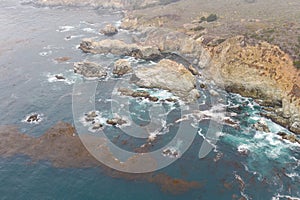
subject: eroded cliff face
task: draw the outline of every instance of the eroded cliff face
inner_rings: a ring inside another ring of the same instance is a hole
[[[256,42],[243,36],[239,36],[231,37],[212,46],[206,44],[203,38],[194,38],[180,31],[172,30],[161,27],[142,27],[144,37],[140,40],[145,45],[155,46],[162,52],[175,52],[189,59],[196,66],[203,69],[204,74],[226,90],[230,92],[238,93],[244,96],[255,98],[260,104],[266,108],[262,114],[283,126],[286,127],[295,133],[300,134],[300,71],[295,68],[291,57],[277,46],[264,42]]]
[[[296,133],[300,134],[300,71],[295,68],[293,61],[293,53],[287,51],[287,48],[276,46],[276,38],[290,38],[290,35],[284,36],[284,32],[270,28],[267,32],[277,34],[273,45],[258,38],[252,37],[253,34],[260,33],[270,22],[271,24],[277,20],[283,20],[282,16],[274,17],[273,21],[266,21],[262,14],[256,13],[252,13],[244,14],[240,13],[232,18],[228,9],[222,12],[222,16],[212,23],[199,23],[200,14],[205,16],[202,7],[206,7],[206,11],[216,11],[206,2],[200,6],[192,2],[188,5],[181,1],[179,3],[171,4],[164,8],[156,9],[152,12],[136,11],[128,12],[122,22],[121,27],[130,30],[138,30],[143,32],[144,38],[140,40],[147,45],[156,46],[163,52],[175,52],[187,58],[196,66],[203,69],[203,73],[229,92],[239,93],[243,96],[255,98],[259,103],[265,107],[265,112],[261,113],[265,116]],[[180,17],[173,12],[183,7],[188,7],[191,12],[187,13],[183,13]],[[256,16],[258,19],[250,19],[251,16]],[[288,10],[293,10],[290,3]],[[238,34],[242,34],[247,36],[235,36]],[[194,12],[197,7],[199,12]],[[293,41],[298,41],[292,36]],[[292,28],[286,25],[286,29]]]
[[[256,2],[250,6],[257,8],[249,10],[249,6],[246,2],[234,1],[238,7],[228,6],[226,2],[220,0],[217,4],[208,0],[201,3],[192,0],[180,1],[163,7],[159,6],[147,8],[154,5],[167,4],[174,1],[156,0],[88,0],[83,3],[79,0],[34,0],[33,2],[42,5],[85,5],[122,8],[128,9],[132,8],[146,8],[138,10],[125,11],[125,17],[122,22],[121,28],[141,31],[143,39],[139,38],[135,41],[141,46],[150,46],[162,53],[167,52],[175,52],[187,58],[195,65],[203,69],[204,73],[222,87],[231,92],[258,99],[261,104],[266,107],[267,112],[263,114],[294,132],[300,134],[300,72],[293,65],[293,61],[287,48],[281,47],[264,42],[255,35],[265,29],[273,35],[266,38],[275,44],[277,38],[290,39],[290,35],[286,36],[282,30],[286,29],[287,33],[296,31],[297,27],[285,26],[281,29],[272,29],[273,25],[283,24],[287,21],[296,21],[300,18],[297,6],[299,2],[291,0],[287,3],[279,3],[282,8],[291,11],[283,15],[275,12],[278,8],[277,1],[271,2]],[[206,16],[210,13],[218,14],[218,19],[211,23],[199,23],[200,16]],[[249,42],[242,36],[234,36],[238,34],[248,35],[253,41]],[[293,37],[292,44],[298,40]],[[279,35],[274,40],[275,34]]]
[[[211,49],[211,60],[210,64],[205,70],[206,75],[230,92],[234,92],[246,96],[262,100],[260,103],[270,108],[276,115],[269,113],[265,115],[294,132],[300,134],[300,71],[293,66],[293,60],[278,47],[265,42],[260,43],[256,45],[251,45],[247,43],[247,39],[242,36],[238,36],[229,39],[217,46]]]

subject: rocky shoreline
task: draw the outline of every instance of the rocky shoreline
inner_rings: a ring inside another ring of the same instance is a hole
[[[262,115],[287,128],[293,133],[300,134],[300,71],[294,64],[298,57],[295,57],[293,52],[283,52],[284,46],[278,46],[265,41],[256,40],[246,35],[237,35],[232,33],[222,37],[208,34],[210,26],[214,26],[218,29],[223,26],[222,21],[218,22],[217,17],[203,24],[202,19],[208,19],[204,17],[183,24],[175,23],[175,17],[168,13],[174,13],[170,8],[178,9],[179,5],[187,5],[180,1],[177,6],[171,5],[167,8],[160,8],[164,9],[165,15],[162,16],[158,7],[157,9],[149,8],[150,14],[145,14],[141,16],[141,11],[133,11],[127,14],[122,22],[121,27],[130,30],[140,30],[147,36],[137,41],[146,45],[157,46],[161,52],[175,52],[189,59],[198,69],[202,73],[208,78],[212,80],[219,86],[230,92],[241,94],[242,96],[255,98],[260,105],[265,108]],[[188,19],[181,16],[177,16],[181,18],[176,21],[187,22]],[[257,29],[261,29],[256,23]],[[227,15],[226,11],[221,14]],[[279,34],[278,38],[283,37]],[[196,17],[192,15],[189,17]]]
[[[281,7],[290,10],[289,14],[281,15],[274,15],[275,4],[269,3],[231,0],[240,9],[238,13],[234,7],[226,7],[225,3],[220,1],[218,5],[205,1],[200,4],[191,0],[185,1],[154,1],[150,0],[134,1],[108,0],[104,1],[92,0],[83,2],[76,0],[36,0],[31,3],[45,6],[68,5],[101,7],[123,9],[124,17],[119,28],[131,31],[136,30],[141,32],[141,37],[135,39],[131,45],[122,41],[109,39],[100,41],[95,41],[91,39],[84,39],[80,45],[82,51],[88,53],[110,53],[123,56],[128,56],[148,60],[155,60],[163,58],[164,53],[176,53],[188,59],[198,71],[221,87],[228,91],[257,99],[257,102],[265,108],[262,115],[287,128],[296,134],[300,134],[300,72],[297,68],[300,39],[277,27],[283,26],[297,35],[299,29],[297,21],[300,17],[294,7],[300,3],[292,0],[287,4],[280,4]],[[114,27],[110,26],[102,30],[109,35],[116,34],[118,30]],[[268,6],[268,17],[259,12]],[[217,7],[224,7],[223,11],[216,14],[210,14],[218,11]],[[182,9],[191,11],[184,12],[180,15],[176,14]],[[291,50],[286,44],[295,45]],[[251,12],[246,11],[251,6]],[[285,38],[287,42],[283,43]]]
[[[224,179],[224,188],[219,191],[231,190],[240,191],[242,196],[250,189],[249,185],[255,185],[256,177],[243,168],[249,166],[239,159],[259,162],[258,168],[265,163],[261,160],[265,159],[272,164],[266,166],[270,171],[281,170],[280,166],[272,166],[273,162],[289,163],[267,155],[272,153],[263,150],[290,151],[276,154],[280,159],[294,154],[294,148],[300,148],[300,70],[293,64],[298,60],[297,53],[270,41],[275,34],[270,30],[263,27],[261,32],[257,32],[256,26],[264,26],[267,21],[260,21],[258,14],[256,19],[246,18],[245,26],[252,26],[253,35],[246,31],[239,32],[241,25],[233,26],[242,21],[238,12],[229,16],[237,17],[235,22],[225,23],[228,18],[227,14],[238,4],[255,6],[258,1],[229,0],[236,3],[221,10],[208,8],[209,0],[205,0],[201,3],[191,0],[144,0],[140,1],[120,0],[31,0],[30,2],[40,6],[80,6],[105,7],[123,10],[124,17],[120,24],[108,25],[94,33],[100,36],[93,37],[93,33],[88,33],[88,38],[71,42],[74,51],[80,54],[80,60],[69,57],[62,57],[52,60],[56,63],[65,63],[69,73],[46,76],[59,81],[69,80],[71,76],[84,83],[95,80],[105,84],[104,91],[109,91],[111,82],[118,82],[110,97],[103,93],[96,97],[100,103],[111,104],[115,103],[126,108],[126,102],[121,100],[127,99],[134,108],[144,111],[144,105],[151,106],[189,109],[192,113],[165,120],[158,114],[150,114],[151,118],[157,116],[164,128],[161,136],[148,130],[149,136],[142,145],[133,146],[137,141],[119,134],[117,128],[132,127],[132,122],[120,110],[116,110],[117,114],[109,115],[101,106],[100,111],[94,110],[81,113],[79,121],[89,132],[88,136],[96,136],[102,130],[109,130],[108,136],[111,141],[124,149],[129,149],[141,154],[146,153],[159,146],[165,133],[189,118],[193,119],[192,126],[198,127],[198,139],[195,144],[209,139],[202,128],[206,128],[206,123],[215,122],[223,127],[217,134],[222,143],[217,145],[219,152],[212,152],[210,156],[199,160],[195,157],[182,157],[182,165],[176,173],[168,170],[167,174],[160,172],[141,174],[132,174],[116,171],[97,161],[82,143],[83,141],[73,125],[61,121],[44,132],[38,131],[41,136],[33,137],[31,126],[41,128],[54,118],[46,111],[47,115],[28,111],[28,115],[23,118],[22,125],[0,126],[0,158],[16,159],[20,156],[31,163],[46,163],[47,166],[65,169],[80,168],[93,168],[113,178],[119,178],[134,182],[146,182],[155,184],[164,192],[174,195],[180,195],[191,190],[197,190],[202,193],[211,188],[210,179],[204,189],[200,189],[206,184],[205,177],[194,177],[186,172],[191,167],[199,172],[203,163],[210,162],[207,168],[213,173],[219,169],[225,174],[234,172],[234,179]],[[184,154],[173,146],[163,149],[162,155],[169,158],[180,157]],[[127,163],[117,159],[102,142],[101,152],[111,160],[126,167]],[[269,31],[266,40],[257,40],[255,34],[259,35],[266,30]],[[260,183],[273,186],[267,182],[275,180],[262,173],[264,178]],[[119,39],[133,32],[132,41]],[[187,104],[199,102],[199,109],[194,109]],[[291,131],[281,128],[265,118],[270,119]],[[231,199],[247,199],[238,195],[233,194]],[[72,72],[68,60],[75,61]],[[244,145],[249,142],[261,150]],[[288,172],[282,172],[282,177],[287,177]],[[129,85],[123,84],[123,80],[129,80]],[[129,114],[135,114],[136,110],[129,110]],[[197,161],[193,163],[185,165],[188,161]],[[60,106],[67,106],[62,100]],[[293,20],[299,19],[295,13]],[[167,110],[172,116],[175,112]],[[239,95],[256,99],[243,98]],[[216,99],[216,104],[209,102]],[[261,110],[261,118],[257,113]],[[274,146],[283,147],[279,150]],[[222,5],[222,0],[216,0]],[[56,115],[58,121],[61,115]],[[289,0],[288,4],[296,1]],[[142,106],[135,106],[141,102]],[[261,155],[260,160],[255,157]],[[100,40],[94,38],[106,38]],[[61,83],[56,84],[61,87]]]

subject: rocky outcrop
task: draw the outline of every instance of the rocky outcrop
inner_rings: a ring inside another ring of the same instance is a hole
[[[270,130],[266,122],[264,121],[258,121],[258,122],[254,124],[254,128],[259,131],[267,132],[268,134],[270,131]]]
[[[37,114],[33,114],[31,115],[26,118],[26,122],[31,123],[37,122],[40,121],[40,116]]]
[[[136,85],[147,88],[155,88],[164,89],[169,91],[183,100],[187,102],[192,102],[198,99],[200,95],[196,87],[196,80],[192,73],[187,69],[183,65],[171,60],[163,59],[159,63],[152,67],[142,68],[137,69],[133,75],[132,80]]]
[[[119,93],[120,91],[121,95],[134,97],[135,98],[144,98],[149,100],[153,102],[157,102],[159,99],[158,97],[152,96],[151,96],[149,92],[145,91],[136,91],[126,88],[119,88],[118,91]]]
[[[297,143],[300,144],[300,139],[298,139],[296,135],[290,134],[288,134],[284,132],[280,132],[276,134],[282,137],[281,138],[284,140],[287,140],[293,143]]]
[[[106,123],[110,125],[115,126],[119,125],[120,126],[127,123],[126,121],[120,118],[111,118],[113,119],[108,119],[107,118]]]
[[[132,72],[132,68],[130,62],[128,60],[124,59],[121,59],[117,60],[114,64],[113,74],[120,76],[124,75],[128,73]]]
[[[84,39],[81,43],[79,48],[84,52],[86,53],[101,54],[107,54],[109,53],[117,55],[130,56],[137,58],[148,60],[153,60],[161,58],[161,53],[157,47],[155,46],[142,46],[135,44],[128,44],[120,40],[112,40],[108,39],[99,41],[95,41],[91,39]]]
[[[169,29],[161,28],[145,28],[142,33],[142,37],[137,41],[145,46],[154,46],[158,48],[161,52],[166,53],[175,53],[179,55],[184,56],[189,62],[198,67],[203,68],[210,64],[211,55],[206,47],[203,45],[201,40],[196,40],[181,32],[177,31],[170,31]]]
[[[207,76],[211,78],[219,85],[223,87],[230,92],[238,93],[244,96],[260,99],[267,102],[269,106],[274,107],[275,116],[271,117],[271,119],[288,128],[295,133],[300,134],[300,88],[300,71],[294,67],[291,58],[278,47],[265,42],[260,43],[256,45],[251,45],[247,43],[247,39],[242,36],[236,36],[238,37],[231,38],[219,45],[211,49],[212,58],[211,63],[205,71]],[[272,116],[272,114],[267,114],[268,116]]]
[[[230,92],[241,94],[243,96],[260,99],[259,103],[268,107],[274,107],[273,111],[264,115],[287,128],[295,133],[300,134],[300,71],[294,67],[292,59],[278,47],[270,44],[266,42],[262,42],[255,45],[250,44],[244,36],[233,37],[211,47],[204,46],[203,41],[194,39],[175,31],[170,32],[162,28],[149,28],[144,30],[145,37],[142,39],[144,45],[156,45],[163,52],[175,52],[188,58],[200,68],[204,69],[205,76],[212,79],[220,86]]]
[[[105,69],[100,65],[96,63],[90,62],[77,62],[75,63],[74,64],[74,72],[78,74],[80,74],[88,78],[103,78],[107,76],[107,73]]]
[[[100,33],[101,33],[107,36],[111,36],[116,34],[118,33],[118,29],[114,26],[111,24],[106,25],[101,31],[100,29]]]

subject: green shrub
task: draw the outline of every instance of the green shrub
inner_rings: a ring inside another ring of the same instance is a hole
[[[204,21],[206,21],[206,17],[202,16],[200,19],[200,23]]]
[[[264,31],[264,33],[268,33],[271,34],[275,32],[275,30],[273,29],[268,29]]]
[[[205,21],[207,22],[211,22],[216,21],[218,17],[217,16],[216,14],[210,14],[207,18],[203,16],[201,17],[199,23],[201,23]]]
[[[206,19],[207,22],[212,22],[217,20],[217,15],[215,14],[210,14]]]
[[[198,26],[192,29],[194,31],[200,31],[205,29],[205,28],[201,26]]]
[[[298,61],[294,61],[294,66],[298,69],[300,69],[300,60],[296,60]]]

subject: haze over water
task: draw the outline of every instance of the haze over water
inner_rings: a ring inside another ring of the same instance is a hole
[[[252,125],[261,120],[265,121],[274,133],[284,129],[259,115],[260,107],[252,100],[228,93],[226,101],[217,106],[225,106],[229,112],[237,113],[234,119],[240,123],[241,130],[225,125],[217,143],[213,151],[203,159],[198,159],[198,153],[209,124],[209,119],[197,124],[198,133],[193,143],[187,152],[173,164],[155,173],[164,173],[176,178],[192,181],[198,181],[202,186],[197,189],[193,189],[181,194],[171,194],[162,190],[158,185],[141,180],[135,181],[110,177],[99,167],[83,169],[79,168],[54,168],[48,160],[35,163],[28,156],[19,155],[7,158],[0,157],[0,199],[99,199],[104,200],[125,199],[173,199],[208,199],[232,199],[234,195],[254,200],[285,199],[289,196],[300,198],[300,146],[283,141],[275,134],[261,132],[255,130]],[[17,0],[2,0],[0,11],[1,42],[0,53],[0,125],[15,125],[19,127],[21,132],[37,137],[42,135],[59,121],[69,122],[73,125],[72,101],[73,84],[82,77],[73,73],[73,63],[84,60],[99,62],[104,65],[110,65],[116,58],[112,56],[83,54],[77,47],[83,38],[94,37],[99,40],[106,37],[98,33],[107,23],[118,24],[121,19],[121,13],[98,9],[68,7],[52,8],[34,7],[30,5],[23,5]],[[96,99],[103,99],[96,104],[96,110],[104,111],[105,106],[105,99],[111,99],[111,93],[106,94],[103,88],[107,87],[107,92],[112,89],[109,80],[103,80],[100,84],[101,92],[96,94]],[[26,116],[35,113],[41,114],[42,120],[39,124],[29,124],[24,122]],[[114,38],[131,41],[133,35],[121,30]],[[146,114],[138,113],[140,107],[147,107],[145,101],[143,105],[133,104],[137,109],[130,110],[146,119]],[[54,75],[61,75],[67,78],[62,81],[56,80]],[[60,57],[69,57],[66,62],[59,62]],[[212,108],[206,108],[210,113]],[[172,128],[169,134],[172,135]]]

